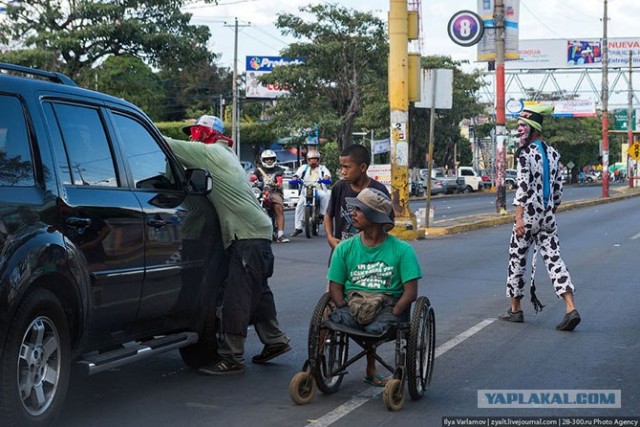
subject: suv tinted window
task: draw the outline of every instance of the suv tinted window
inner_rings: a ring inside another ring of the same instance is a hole
[[[27,129],[22,107],[17,97],[0,95],[0,147],[0,186],[13,186],[18,187],[33,186],[35,183],[31,153]]]
[[[66,104],[55,104],[54,109],[56,113],[69,162],[73,185],[112,186],[119,186],[113,160],[112,154],[100,115],[97,109]]]
[[[177,189],[174,178],[174,174],[171,170],[165,154],[148,130],[139,122],[130,117],[115,113],[114,118],[119,136],[122,141],[124,155],[128,162],[134,182],[135,188],[173,189]]]

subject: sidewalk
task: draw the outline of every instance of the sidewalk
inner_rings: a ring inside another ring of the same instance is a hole
[[[510,212],[504,215],[500,215],[496,213],[479,214],[436,221],[429,228],[419,228],[420,232],[424,232],[424,237],[439,236],[460,233],[473,230],[505,224],[514,222],[514,212]],[[562,203],[558,209],[559,212],[590,206],[622,200],[633,197],[640,196],[640,188],[617,187],[612,189],[608,198],[598,198]]]

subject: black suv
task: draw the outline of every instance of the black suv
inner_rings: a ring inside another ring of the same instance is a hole
[[[158,130],[140,109],[123,100],[81,88],[64,75],[8,64],[0,64],[0,417],[2,425],[50,425],[63,406],[72,364],[80,365],[90,375],[157,353],[179,348],[185,363],[196,368],[214,359],[216,352],[216,299],[227,267],[216,212],[206,196],[211,190],[211,177],[204,169],[182,169]]]

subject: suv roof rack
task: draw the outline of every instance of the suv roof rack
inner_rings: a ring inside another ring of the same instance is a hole
[[[78,86],[78,84],[70,78],[65,75],[61,73],[55,72],[51,72],[29,67],[5,63],[0,62],[0,70],[6,70],[43,78],[47,79],[53,82],[71,86]]]

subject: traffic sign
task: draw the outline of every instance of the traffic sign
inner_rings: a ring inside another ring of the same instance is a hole
[[[632,159],[636,161],[640,160],[640,142],[637,141],[629,147],[628,152]]]
[[[456,13],[452,16],[448,24],[448,33],[453,42],[457,44],[465,47],[474,45],[480,41],[484,32],[484,25],[480,16],[473,12],[467,10],[463,10]]]

